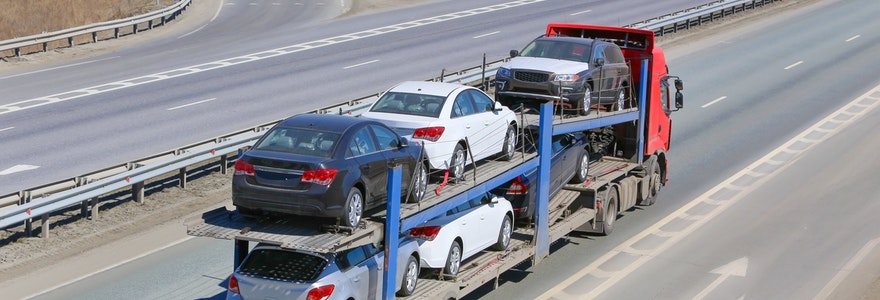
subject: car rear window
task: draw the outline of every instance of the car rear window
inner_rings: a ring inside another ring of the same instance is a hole
[[[239,273],[247,275],[282,281],[304,281],[308,282],[315,281],[327,265],[328,261],[322,257],[310,254],[292,251],[269,249],[255,249],[249,255],[239,268]]]
[[[253,147],[254,149],[303,155],[321,157],[330,157],[340,137],[337,133],[328,132],[299,128],[294,128],[276,127],[269,131],[261,141]]]
[[[398,92],[385,92],[369,111],[374,112],[378,112],[402,114],[431,117],[438,118],[446,98],[439,96]]]

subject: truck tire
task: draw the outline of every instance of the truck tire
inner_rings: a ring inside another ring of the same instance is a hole
[[[580,154],[578,161],[578,165],[575,174],[570,181],[570,183],[581,183],[586,182],[588,178],[589,166],[589,155],[586,151]]]
[[[507,131],[506,133],[502,150],[502,155],[501,160],[508,161],[513,159],[517,141],[517,137],[516,128],[512,125],[508,125]]]
[[[454,182],[458,182],[464,179],[464,173],[466,166],[466,162],[467,152],[461,144],[456,144],[455,148],[454,148],[452,157],[450,161],[449,172],[450,179]]]
[[[455,277],[458,273],[460,268],[462,255],[462,250],[461,246],[456,239],[452,244],[449,251],[443,274],[447,276]]]
[[[352,187],[347,197],[344,210],[344,214],[341,219],[342,219],[342,225],[354,228],[358,225],[363,215],[364,207],[364,200],[363,193],[356,187]]]
[[[587,83],[584,87],[584,96],[582,100],[576,105],[577,111],[578,109],[578,114],[584,116],[589,114],[590,108],[592,104],[592,90],[591,85]]]
[[[618,204],[617,206],[618,200],[617,191],[616,187],[611,187],[606,189],[603,204],[604,204],[601,213],[603,219],[602,225],[600,229],[600,235],[606,236],[611,234],[613,230],[614,223],[618,215],[618,210],[617,212]]]
[[[656,197],[662,185],[661,181],[662,181],[659,164],[657,160],[657,156],[653,155],[645,162],[646,170],[646,176],[639,185],[639,205],[646,206],[653,205],[656,201]]]
[[[400,290],[396,291],[396,295],[402,297],[411,295],[414,292],[417,285],[419,272],[419,265],[418,260],[415,256],[411,255],[408,260],[401,281],[401,285]]]
[[[505,216],[502,222],[501,227],[499,231],[498,241],[492,247],[493,250],[500,251],[506,250],[509,246],[512,233],[512,222],[510,216]]]

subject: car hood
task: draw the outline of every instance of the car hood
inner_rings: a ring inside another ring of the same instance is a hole
[[[525,57],[519,56],[513,58],[507,63],[501,66],[502,68],[513,69],[521,69],[543,71],[559,74],[576,74],[590,69],[590,65],[586,63],[567,60],[533,57]]]

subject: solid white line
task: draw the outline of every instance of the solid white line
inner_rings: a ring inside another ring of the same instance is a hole
[[[67,65],[51,68],[43,69],[35,71],[18,74],[2,77],[0,79],[5,79],[17,77],[27,75],[39,73],[54,70],[77,66],[96,62],[113,59],[121,57],[119,56],[115,56],[113,57],[105,58],[96,60],[83,62]]]
[[[343,68],[343,69],[347,69],[361,66],[377,62],[380,60],[373,60],[371,61],[365,62],[349,66]]]
[[[221,3],[217,10],[211,19],[207,23],[196,29],[190,32],[180,36],[176,39],[180,39],[187,36],[197,32],[201,30],[207,26],[217,18],[223,6],[224,6],[223,1],[221,1]]]
[[[500,33],[500,31],[496,31],[494,32],[488,33],[472,37],[475,39],[480,38],[487,36],[493,35],[499,33]]]
[[[207,99],[187,104],[174,107],[166,109],[169,111],[177,109],[195,105],[200,104],[218,99],[216,98],[210,98],[212,99]]]
[[[16,127],[8,127],[6,128],[0,129],[0,132],[13,129]]]
[[[722,96],[708,103],[701,106],[703,108],[705,108],[711,105],[723,100],[727,98],[726,96]]]
[[[844,41],[849,42],[856,39],[860,37],[860,35],[856,35]]]
[[[574,13],[571,13],[570,16],[574,16],[577,15],[591,12],[593,10],[587,10],[583,11]]]
[[[831,294],[855,268],[880,242],[880,238],[875,238],[869,242],[858,251],[856,255],[851,258],[847,263],[825,286],[813,299],[816,300],[829,298]]]
[[[784,68],[786,70],[788,70],[803,63],[803,61],[799,61],[797,62],[792,64]]]

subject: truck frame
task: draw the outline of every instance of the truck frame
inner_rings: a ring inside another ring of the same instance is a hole
[[[633,95],[638,95],[638,102],[631,107],[615,112],[596,111],[585,116],[553,116],[553,103],[559,100],[552,96],[535,94],[527,96],[543,100],[537,115],[522,114],[524,128],[540,131],[537,154],[520,153],[510,161],[479,161],[469,179],[448,186],[418,203],[402,203],[398,202],[401,180],[399,167],[389,165],[389,200],[385,210],[366,216],[359,227],[350,230],[333,226],[326,227],[284,219],[247,219],[224,207],[205,213],[201,219],[186,226],[189,235],[234,240],[236,268],[246,256],[251,242],[272,243],[288,248],[327,252],[339,251],[368,243],[384,242],[387,257],[396,257],[396,246],[402,234],[481,193],[489,191],[532,169],[538,169],[537,199],[534,220],[516,227],[509,248],[502,252],[485,251],[466,261],[455,278],[445,278],[441,275],[420,278],[415,293],[407,298],[416,299],[459,299],[491,281],[497,288],[499,275],[530,259],[536,264],[549,255],[550,244],[574,231],[588,231],[606,235],[611,233],[618,213],[637,205],[652,205],[661,187],[667,183],[667,152],[669,148],[672,112],[683,107],[682,84],[678,77],[669,76],[663,51],[654,45],[654,32],[648,30],[580,24],[548,24],[546,34],[610,40],[620,45],[633,71],[638,70],[639,78],[633,78]],[[549,199],[550,136],[577,131],[589,131],[610,138],[600,153],[595,147],[586,183],[569,184],[553,198]],[[394,284],[384,284],[383,293],[387,299],[394,298]],[[674,107],[670,107],[669,79],[675,79]],[[385,272],[385,283],[396,283],[393,272]],[[394,259],[386,260],[385,270],[396,270]]]

